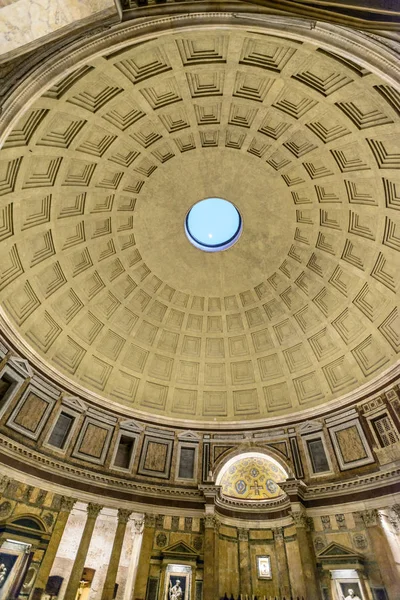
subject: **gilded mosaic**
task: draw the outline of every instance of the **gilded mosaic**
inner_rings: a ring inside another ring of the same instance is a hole
[[[283,470],[275,463],[265,458],[252,457],[240,459],[228,467],[220,482],[222,494],[230,497],[251,500],[256,500],[260,501],[278,497],[283,493],[278,483],[286,480],[286,476]]]

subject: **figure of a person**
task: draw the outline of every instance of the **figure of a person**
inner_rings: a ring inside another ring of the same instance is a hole
[[[183,600],[183,594],[182,589],[180,585],[180,581],[181,580],[177,579],[175,584],[173,587],[171,582],[170,580],[169,600]]]
[[[359,596],[355,594],[354,590],[351,588],[349,588],[347,594],[349,594],[345,597],[344,598],[343,596],[344,600],[361,600]]]

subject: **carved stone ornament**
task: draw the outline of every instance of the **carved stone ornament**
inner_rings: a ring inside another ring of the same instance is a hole
[[[321,520],[323,527],[324,531],[325,530],[331,529],[331,525],[330,516],[328,515],[324,516],[321,516]]]
[[[164,525],[164,515],[156,515],[156,528],[159,529],[163,529]]]
[[[54,522],[54,515],[51,513],[46,513],[41,517],[48,528],[51,528]]]
[[[133,520],[135,531],[138,534],[142,533],[144,524],[144,519],[142,518],[140,519],[135,519]]]
[[[376,509],[369,509],[371,510],[366,510],[361,512],[362,518],[364,523],[366,527],[370,527],[379,525],[380,523],[380,515],[378,510]]]
[[[340,513],[335,515],[336,521],[339,529],[346,529],[346,524],[345,515]]]
[[[147,528],[155,528],[156,526],[156,515],[146,513],[144,517],[144,527]]]
[[[8,516],[10,513],[12,509],[12,504],[8,501],[3,501],[0,505],[0,518],[4,518]]]
[[[400,504],[394,504],[391,508],[391,510],[400,522]]]
[[[1,477],[0,482],[0,493],[3,493],[6,489],[8,485],[12,480],[12,479],[5,475]]]
[[[304,510],[300,510],[302,511],[292,511],[291,515],[293,519],[295,526],[307,529],[309,524],[308,521],[306,514]]]
[[[88,518],[97,518],[97,517],[99,514],[103,507],[102,505],[94,503],[89,503],[87,507]]]
[[[368,547],[368,543],[367,539],[364,534],[360,533],[356,533],[353,537],[353,541],[355,548],[360,550],[364,550]]]
[[[314,546],[317,553],[321,552],[324,548],[325,548],[326,544],[325,540],[321,537],[316,537],[314,540]]]
[[[193,540],[193,546],[197,551],[201,551],[203,547],[203,540],[201,536],[196,536]]]
[[[205,515],[204,524],[206,529],[212,529],[219,528],[219,522],[217,518],[212,514],[207,514],[209,515]]]
[[[64,496],[62,496],[60,500],[60,512],[71,512],[72,509],[76,501],[76,499],[70,497]]]
[[[284,531],[283,527],[275,527],[277,528],[272,528],[273,536],[274,534],[274,539],[277,541],[283,541],[284,537]]]
[[[167,537],[165,533],[159,533],[156,537],[156,545],[161,548],[165,547],[167,544]]]
[[[249,533],[247,529],[243,528],[239,528],[238,531],[238,537],[239,541],[248,541]]]
[[[119,508],[118,511],[118,523],[128,523],[130,517],[132,513],[133,512],[127,509]]]

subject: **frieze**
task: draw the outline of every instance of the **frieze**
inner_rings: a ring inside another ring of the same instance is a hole
[[[378,510],[376,509],[369,509],[371,510],[367,510],[361,511],[361,515],[364,523],[366,527],[370,527],[379,525],[380,523],[380,514]]]
[[[39,463],[40,465],[45,466],[47,470],[52,469],[60,471],[70,476],[88,480],[101,484],[108,488],[113,487],[120,489],[122,488],[144,494],[144,495],[187,498],[193,500],[202,500],[202,494],[196,490],[185,488],[175,488],[150,485],[143,484],[125,479],[121,479],[82,469],[66,463],[62,463],[54,459],[48,457],[8,439],[0,436],[0,447],[6,450],[8,454],[17,453],[25,460]]]
[[[155,528],[156,526],[156,515],[147,513],[144,516],[144,527],[147,528]]]

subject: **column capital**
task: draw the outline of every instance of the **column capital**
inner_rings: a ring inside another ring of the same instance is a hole
[[[118,523],[128,523],[130,517],[132,513],[133,512],[127,509],[119,508],[118,511]]]
[[[249,532],[248,529],[244,528],[238,528],[238,537],[239,541],[248,541],[249,536]]]
[[[273,536],[274,534],[274,539],[278,541],[283,541],[284,537],[284,529],[281,525],[281,527],[276,527],[272,528]]]
[[[69,497],[65,496],[61,496],[60,501],[60,512],[65,512],[70,513],[77,499]]]
[[[361,511],[360,510],[362,519],[366,527],[370,527],[379,525],[380,523],[380,514],[378,510],[376,509],[369,509],[367,510]]]
[[[144,518],[144,527],[147,528],[155,528],[156,526],[156,515],[148,513],[145,513]]]
[[[95,503],[88,503],[87,508],[88,518],[92,518],[96,519],[103,507],[102,505]]]
[[[205,529],[214,529],[218,530],[220,526],[220,523],[217,517],[213,514],[206,514],[204,519],[204,523]]]
[[[297,510],[291,510],[291,515],[295,526],[299,528],[303,528],[307,530],[309,530],[309,520],[307,516],[306,512],[304,508]]]

